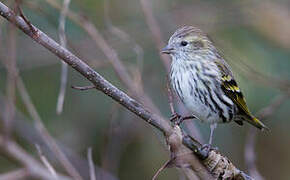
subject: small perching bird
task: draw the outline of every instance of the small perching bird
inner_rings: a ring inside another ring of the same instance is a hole
[[[213,132],[216,127],[217,123],[225,123],[233,121],[240,125],[245,121],[262,130],[268,129],[264,124],[252,115],[249,111],[242,93],[239,88],[235,80],[232,72],[230,68],[207,35],[197,28],[190,26],[186,26],[177,30],[170,38],[167,46],[162,49],[162,53],[169,54],[172,59],[170,74],[169,79],[174,90],[187,109],[191,111],[194,115],[203,122],[209,122],[211,131],[209,141],[209,145],[211,145],[212,141]]]

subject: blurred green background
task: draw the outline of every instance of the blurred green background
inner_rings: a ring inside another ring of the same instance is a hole
[[[160,134],[151,127],[103,94],[95,90],[79,91],[71,89],[71,85],[90,85],[87,80],[69,67],[68,81],[63,113],[57,116],[56,105],[60,84],[61,65],[60,60],[17,29],[16,34],[16,52],[17,66],[32,99],[45,125],[58,142],[71,151],[71,157],[81,157],[85,161],[88,147],[92,147],[94,161],[97,166],[105,170],[118,179],[151,179],[153,175],[162,164],[170,157]],[[152,6],[153,14],[160,27],[164,44],[178,27],[185,25],[193,25],[201,28],[213,38],[217,46],[222,50],[233,70],[239,84],[245,95],[250,109],[254,113],[270,104],[275,98],[284,94],[289,91],[290,73],[290,2],[285,0],[270,1],[254,0],[235,1],[217,0],[146,0]],[[165,117],[170,117],[166,86],[166,70],[163,65],[151,31],[146,22],[140,1],[136,0],[72,0],[70,7],[71,11],[93,22],[110,46],[117,51],[120,58],[134,80],[136,70],[140,71],[144,90],[149,95]],[[268,132],[258,132],[255,150],[257,168],[265,179],[289,179],[290,157],[289,109],[290,103],[287,99],[264,123],[272,130]],[[127,92],[127,88],[120,81],[108,59],[87,33],[71,20],[67,18],[66,31],[69,49],[84,60],[114,85]],[[219,126],[215,132],[214,143],[234,164],[242,170],[248,173],[244,155],[247,134],[249,125],[241,127],[233,123]],[[23,0],[22,8],[25,14],[33,24],[58,41],[58,31],[59,11],[48,4],[46,0]],[[37,157],[33,143],[37,142],[41,143],[33,127],[33,123],[18,93],[16,93],[16,124],[13,129],[17,141]],[[10,27],[2,17],[0,21],[1,39],[1,59],[6,58],[8,50]],[[0,98],[2,107],[5,101],[7,72],[2,62],[0,68]],[[158,179],[183,179],[182,173],[172,167],[161,173]],[[4,156],[0,156],[0,174],[20,166]],[[209,125],[196,122],[192,122],[197,128],[202,138],[201,142],[206,142],[209,135]],[[110,23],[127,33],[130,37],[129,41],[123,40],[110,31]],[[53,164],[59,171],[64,172],[51,153],[43,146],[43,150]],[[134,49],[136,43],[143,49],[143,59],[138,58]],[[87,175],[85,168],[79,168],[83,175]],[[2,1],[11,7],[13,3],[9,1]],[[81,167],[80,161],[73,161]],[[58,4],[62,6],[62,1],[57,0]],[[3,107],[0,112],[4,113]]]

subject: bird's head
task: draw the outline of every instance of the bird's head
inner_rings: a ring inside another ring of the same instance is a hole
[[[186,27],[179,28],[171,37],[168,42],[167,46],[163,48],[161,52],[165,54],[170,54],[173,58],[173,59],[194,60],[194,57],[200,56],[204,56],[211,53],[212,47],[213,47],[211,42],[206,35],[200,29],[190,26],[184,26]]]

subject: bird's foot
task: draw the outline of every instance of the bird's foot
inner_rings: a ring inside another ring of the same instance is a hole
[[[193,116],[187,116],[183,117],[177,113],[175,113],[171,115],[170,120],[172,122],[177,125],[179,125],[184,121],[190,119],[194,119],[197,117]]]
[[[181,114],[180,116],[179,114],[175,112],[176,113],[174,113],[170,116],[170,120],[171,122],[175,122],[177,120],[181,118]]]
[[[175,113],[171,115],[170,120],[172,122],[177,125],[180,125],[181,124],[183,120],[182,121],[183,118],[180,114],[176,113]]]

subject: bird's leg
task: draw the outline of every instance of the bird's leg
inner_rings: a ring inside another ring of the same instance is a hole
[[[215,123],[211,124],[210,125],[210,132],[209,145],[211,145],[212,144],[213,134],[214,131],[217,126],[217,124]]]
[[[213,133],[215,129],[217,126],[217,125],[218,124],[214,123],[210,125],[210,132],[209,143],[207,144],[202,145],[201,149],[199,150],[203,151],[207,152],[205,153],[208,154],[210,150],[217,150],[217,148],[212,146]]]
[[[175,111],[175,113],[171,115],[170,120],[172,122],[178,125],[180,125],[184,120],[195,119],[196,119],[196,117],[192,115],[193,116],[187,116],[183,117],[177,113]]]

